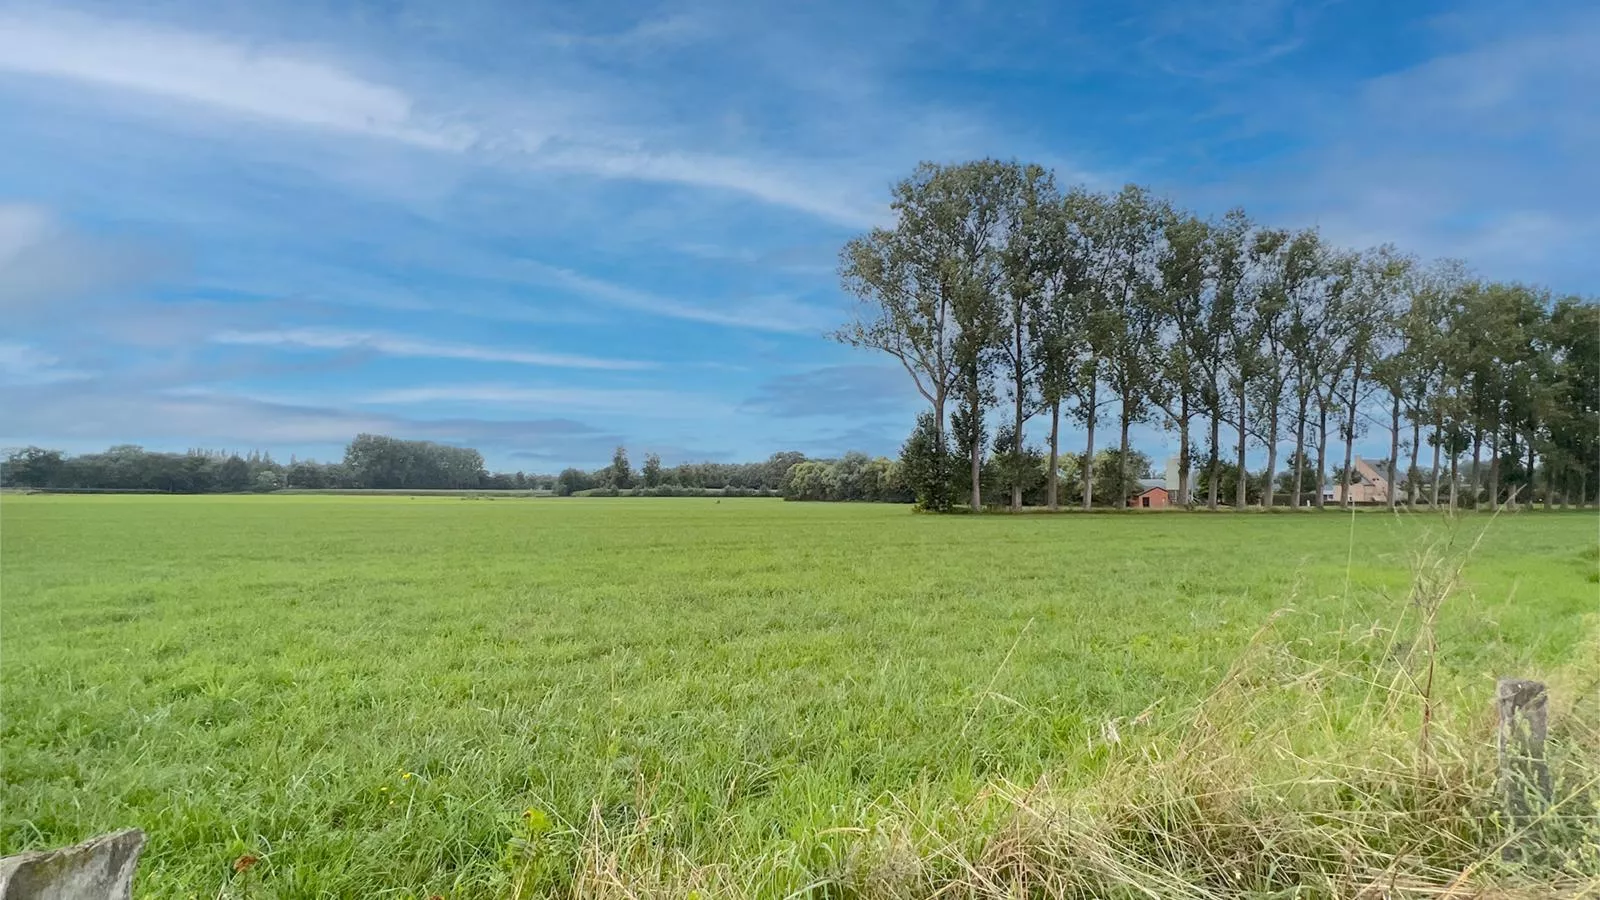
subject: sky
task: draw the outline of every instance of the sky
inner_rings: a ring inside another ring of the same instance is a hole
[[[774,451],[895,453],[921,403],[897,362],[825,338],[852,310],[835,271],[840,245],[888,218],[888,188],[920,162],[1010,157],[1053,167],[1060,182],[1109,189],[1131,180],[1209,216],[1239,205],[1270,226],[1314,227],[1351,248],[1391,242],[1422,257],[1457,256],[1483,274],[1592,295],[1600,285],[1600,64],[1600,7],[1588,2],[1391,3],[1368,0],[1081,3],[893,0],[536,3],[514,0],[0,2],[0,446],[38,444],[80,453],[123,442],[167,450],[204,447],[334,459],[363,430],[478,447],[494,469],[539,472],[605,464],[616,444],[676,461],[761,459]],[[1134,438],[1155,457],[1172,451],[1172,439],[1147,425]],[[1388,435],[1368,433],[1369,454],[1382,455]]]

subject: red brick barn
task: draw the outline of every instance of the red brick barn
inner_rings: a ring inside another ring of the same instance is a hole
[[[1164,509],[1172,506],[1172,496],[1163,482],[1148,480],[1140,480],[1139,485],[1140,492],[1129,500],[1129,507],[1137,509]]]

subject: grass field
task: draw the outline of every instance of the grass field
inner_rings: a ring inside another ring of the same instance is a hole
[[[1418,569],[1471,552],[1459,590],[1440,609],[1436,697],[1465,732],[1480,729],[1497,674],[1541,675],[1571,666],[1600,605],[1594,513],[1443,518],[1421,515],[1121,515],[929,517],[891,506],[700,500],[493,500],[380,497],[6,497],[0,501],[0,643],[4,717],[0,852],[55,845],[135,824],[152,835],[138,887],[143,896],[461,897],[599,893],[606,880],[768,896],[895,893],[885,834],[902,835],[915,855],[936,839],[976,846],[1014,826],[1012,789],[1046,784],[1059,797],[1093,788],[1123,761],[1138,732],[1181,720],[1218,686],[1276,610],[1270,639],[1297,659],[1386,663]],[[1318,687],[1324,697],[1370,695],[1374,684],[1355,679]],[[1292,741],[1325,741],[1342,727],[1339,712]],[[245,854],[261,861],[237,876],[229,866]]]

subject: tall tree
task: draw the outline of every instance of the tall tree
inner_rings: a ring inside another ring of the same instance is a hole
[[[1336,346],[1328,334],[1329,310],[1336,306],[1343,284],[1337,273],[1336,257],[1313,230],[1296,234],[1284,249],[1285,259],[1279,272],[1288,319],[1284,342],[1293,403],[1293,458],[1305,460],[1309,415],[1325,369],[1336,353]],[[1308,473],[1317,478],[1316,470],[1303,465],[1291,468],[1288,489],[1293,507],[1300,507]],[[1320,492],[1320,483],[1312,486]]]
[[[1546,466],[1558,483],[1563,505],[1573,496],[1580,508],[1585,507],[1591,476],[1600,482],[1600,305],[1574,297],[1564,297],[1555,303],[1549,319],[1549,342],[1554,363],[1549,431],[1552,449],[1546,458]]]
[[[1003,335],[1005,273],[1004,252],[1020,216],[1022,186],[1033,168],[994,160],[984,160],[941,168],[931,181],[939,197],[939,220],[954,239],[945,267],[954,290],[951,312],[957,329],[953,345],[955,369],[964,426],[960,435],[969,460],[971,509],[982,508],[982,473],[985,444],[984,414],[992,395],[992,368]]]
[[[1092,508],[1097,491],[1096,436],[1102,408],[1109,402],[1103,390],[1104,360],[1116,343],[1119,318],[1105,300],[1107,289],[1103,224],[1109,215],[1106,197],[1078,187],[1064,195],[1061,208],[1061,231],[1069,268],[1064,307],[1059,311],[1063,322],[1074,330],[1078,338],[1063,345],[1064,357],[1053,384],[1071,404],[1070,415],[1085,426],[1085,448],[1078,471],[1083,510]]]
[[[1254,227],[1241,209],[1230,210],[1219,227],[1213,230],[1210,250],[1215,281],[1205,327],[1209,339],[1208,352],[1201,360],[1207,375],[1203,398],[1210,421],[1210,446],[1207,484],[1208,508],[1217,509],[1222,482],[1221,469],[1220,427],[1231,408],[1239,414],[1234,422],[1238,436],[1235,469],[1244,472],[1247,436],[1244,418],[1246,388],[1255,371],[1254,322],[1252,306],[1247,302],[1246,287],[1249,271],[1248,240]],[[1236,492],[1234,499],[1237,509],[1245,506],[1247,478],[1235,479]]]
[[[1381,246],[1364,254],[1359,265],[1350,303],[1344,305],[1345,314],[1339,324],[1347,337],[1350,366],[1346,382],[1343,434],[1345,442],[1344,465],[1342,469],[1344,506],[1353,506],[1353,454],[1355,440],[1358,434],[1358,412],[1369,384],[1363,378],[1369,375],[1383,341],[1393,327],[1395,307],[1413,263],[1410,258],[1399,255],[1391,246]]]
[[[1292,233],[1280,230],[1266,230],[1256,233],[1250,252],[1259,273],[1257,288],[1254,292],[1258,375],[1249,396],[1256,413],[1256,435],[1266,448],[1267,457],[1263,480],[1262,507],[1272,507],[1278,447],[1283,436],[1281,424],[1284,396],[1287,389],[1290,362],[1289,345],[1293,321],[1291,301],[1314,262],[1317,240],[1314,232]]]
[[[1147,419],[1156,386],[1156,332],[1158,324],[1156,295],[1157,263],[1164,220],[1172,213],[1167,205],[1153,199],[1145,189],[1130,184],[1102,208],[1095,230],[1099,250],[1098,299],[1104,313],[1108,343],[1103,356],[1106,379],[1118,400],[1120,433],[1117,508],[1125,508],[1132,476],[1126,471],[1131,425]]]
[[[1046,503],[1052,511],[1058,508],[1060,500],[1060,421],[1063,404],[1075,396],[1085,366],[1086,328],[1082,296],[1086,286],[1090,258],[1086,240],[1075,213],[1083,204],[1081,193],[1075,191],[1047,206],[1041,204],[1026,217],[1027,240],[1032,246],[1023,269],[1030,283],[1035,310],[1030,319],[1030,352],[1038,367],[1037,374],[1040,401],[1050,418],[1048,457],[1046,468]]]
[[[955,265],[956,246],[961,236],[957,217],[951,213],[948,181],[944,167],[924,162],[911,177],[894,185],[891,207],[897,220],[891,228],[878,228],[847,243],[841,253],[840,274],[844,288],[860,300],[853,320],[834,334],[835,339],[850,345],[880,350],[896,358],[911,377],[916,389],[932,406],[934,431],[928,452],[941,453],[946,449],[947,406],[957,381],[957,343],[960,331],[955,311],[961,287]]]
[[[1159,243],[1156,266],[1159,276],[1159,289],[1153,297],[1160,343],[1156,360],[1156,373],[1151,394],[1153,400],[1179,430],[1179,496],[1185,506],[1192,505],[1191,474],[1193,468],[1190,429],[1194,416],[1203,410],[1207,370],[1202,360],[1214,352],[1214,340],[1207,319],[1211,236],[1208,224],[1191,214],[1171,212],[1163,220],[1164,239]]]
[[[1011,425],[1005,432],[1010,442],[1002,449],[1013,467],[1026,465],[1023,445],[1025,425],[1043,402],[1039,396],[1040,374],[1047,361],[1040,351],[1039,336],[1046,329],[1055,282],[1061,269],[1049,243],[1055,225],[1059,220],[1059,201],[1052,177],[1040,167],[1023,167],[1017,185],[1020,197],[1001,251],[1003,271],[1003,337],[998,355],[1007,379],[1013,414]],[[1022,509],[1024,480],[1019,472],[1013,472],[1009,480],[1012,510]],[[1059,411],[1057,406],[1053,411],[1052,435],[1056,433]]]

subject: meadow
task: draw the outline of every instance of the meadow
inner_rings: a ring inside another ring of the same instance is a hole
[[[1391,721],[1395,746],[1415,746],[1418,710],[1379,699],[1412,690],[1425,697],[1440,772],[1459,765],[1476,791],[1496,676],[1581,672],[1595,651],[1597,521],[1593,512],[1444,517],[1432,514],[921,516],[899,506],[698,499],[512,499],[292,496],[6,496],[0,500],[0,685],[3,689],[0,852],[58,845],[129,825],[151,834],[136,895],[157,897],[908,896],[936,893],[1004,896],[1029,877],[1067,896],[1088,864],[1048,849],[1038,810],[1089,810],[1107,790],[1146,791],[1150,766],[1191,759],[1203,726],[1208,778],[1221,760],[1268,759],[1290,766]],[[1238,871],[1262,849],[1246,841],[1219,875],[1268,890],[1283,873]],[[1285,814],[1267,801],[1246,811],[1256,821]],[[1194,886],[1175,882],[1173,896],[1223,896]],[[1223,710],[1253,724],[1217,729]]]

